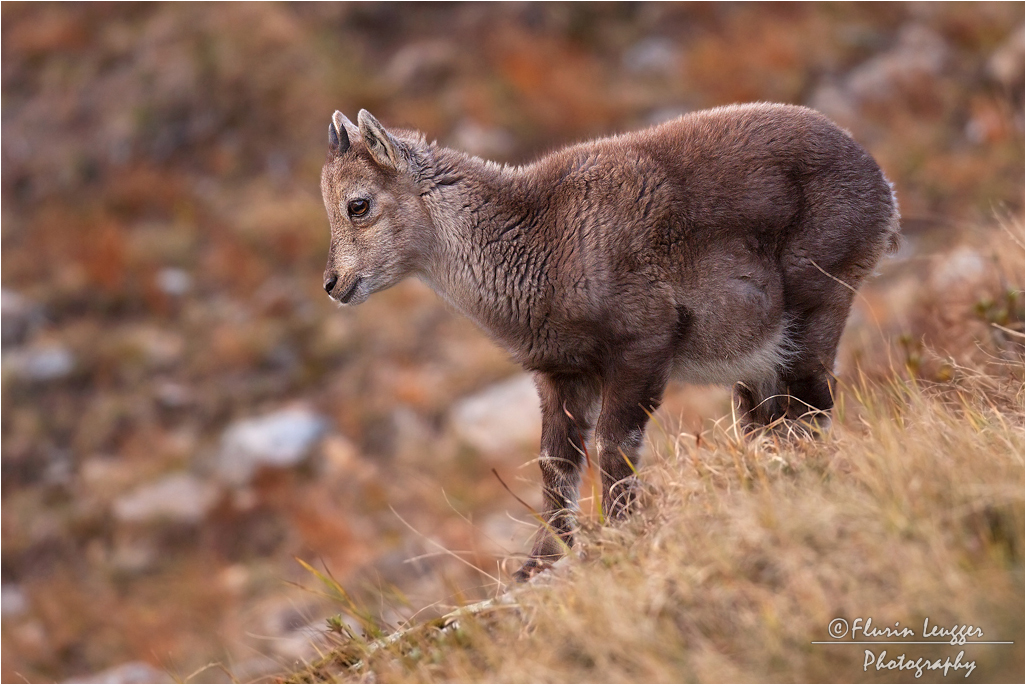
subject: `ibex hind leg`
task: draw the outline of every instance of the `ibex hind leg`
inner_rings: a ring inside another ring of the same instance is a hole
[[[732,389],[732,399],[735,418],[743,435],[749,435],[775,422],[784,416],[784,406],[776,373],[773,377],[759,381],[737,382]]]
[[[822,432],[830,426],[835,390],[834,367],[838,346],[852,300],[853,294],[839,286],[836,296],[827,304],[815,309],[796,321],[794,339],[798,353],[792,361],[782,379],[782,384],[785,391],[785,416],[792,422],[816,432]]]

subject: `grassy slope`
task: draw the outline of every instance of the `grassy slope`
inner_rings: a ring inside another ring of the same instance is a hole
[[[958,284],[940,277],[951,260],[932,260],[927,271],[915,273],[917,295],[900,314],[866,300],[859,304],[873,313],[876,342],[861,353],[850,345],[844,355],[875,371],[868,376],[853,368],[839,383],[832,429],[819,441],[772,436],[741,442],[726,419],[695,434],[674,432],[655,422],[648,434],[654,456],[640,475],[647,486],[643,511],[617,526],[605,526],[592,514],[583,514],[576,554],[529,586],[511,586],[491,601],[391,634],[377,623],[378,607],[359,608],[329,579],[329,591],[344,600],[364,631],[336,633],[324,658],[287,677],[294,681],[528,682],[1001,681],[1024,681],[1024,618],[1025,472],[1022,227],[1017,223],[975,241],[994,267]],[[925,619],[933,626],[974,625],[985,632],[976,640],[1016,642],[1012,645],[814,645],[832,639],[828,628],[834,618],[910,628],[921,641]],[[863,670],[867,649],[913,659],[974,661],[974,671],[926,672]],[[906,336],[895,347],[884,343],[889,330],[910,331]],[[893,299],[900,286],[888,281],[882,291]],[[873,350],[894,358],[887,362],[862,353]]]
[[[813,646],[810,641],[829,640],[828,626],[833,618],[872,618],[876,626],[909,626],[920,635],[925,618],[938,625],[971,624],[984,628],[984,640],[1013,640],[1014,646],[964,646],[964,660],[977,663],[970,680],[1022,682],[1024,673],[1024,447],[1022,366],[1007,380],[971,376],[940,387],[893,380],[841,388],[835,425],[826,440],[738,442],[728,430],[657,438],[662,459],[642,473],[653,494],[643,513],[617,527],[584,521],[580,556],[537,585],[516,588],[497,605],[438,631],[439,622],[424,625],[386,648],[371,649],[360,639],[351,639],[323,661],[292,677],[299,680],[632,682],[697,681],[807,681],[914,680],[911,672],[863,672],[864,646]],[[954,659],[961,648],[942,646],[868,646],[906,655]]]

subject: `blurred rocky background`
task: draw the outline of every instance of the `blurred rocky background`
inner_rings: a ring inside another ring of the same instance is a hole
[[[537,405],[531,385],[496,347],[417,282],[407,282],[352,310],[337,310],[320,288],[329,235],[318,187],[331,111],[367,108],[388,125],[414,126],[441,143],[515,164],[569,142],[660,122],[688,111],[733,102],[763,100],[807,104],[833,117],[869,149],[895,184],[908,241],[861,300],[847,334],[841,369],[896,345],[914,372],[944,375],[945,365],[926,365],[923,349],[965,334],[947,329],[946,310],[972,311],[1001,354],[1023,330],[1023,292],[976,296],[1003,252],[984,230],[1022,225],[1024,201],[1024,10],[1023,3],[923,4],[173,4],[4,4],[2,8],[2,681],[259,680],[311,655],[325,618],[338,610],[296,558],[332,575],[391,622],[494,593],[508,557],[524,550],[531,518],[490,471],[530,502],[536,502]],[[662,421],[693,426],[728,413],[726,391],[672,386]],[[909,315],[905,305],[925,301],[940,311]]]

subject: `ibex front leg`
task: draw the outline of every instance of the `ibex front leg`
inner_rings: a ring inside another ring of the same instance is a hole
[[[572,544],[575,526],[574,511],[576,507],[581,467],[584,461],[585,442],[590,431],[598,395],[598,383],[586,377],[537,373],[535,379],[541,400],[542,418],[541,452],[539,462],[542,474],[544,503],[542,515],[544,521],[536,535],[529,559],[513,577],[518,581],[525,581],[560,558]]]
[[[604,381],[602,395],[602,407],[596,427],[596,442],[603,487],[603,511],[609,519],[620,519],[630,512],[635,499],[635,473],[638,463],[638,455],[650,413],[659,408],[667,380],[666,365],[651,366],[653,361],[659,362],[662,358],[655,355],[634,365],[625,364],[608,372]]]

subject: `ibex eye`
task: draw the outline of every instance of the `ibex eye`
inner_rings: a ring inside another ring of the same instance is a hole
[[[365,215],[369,209],[369,202],[365,199],[356,199],[348,202],[348,211],[350,216],[357,217]]]

